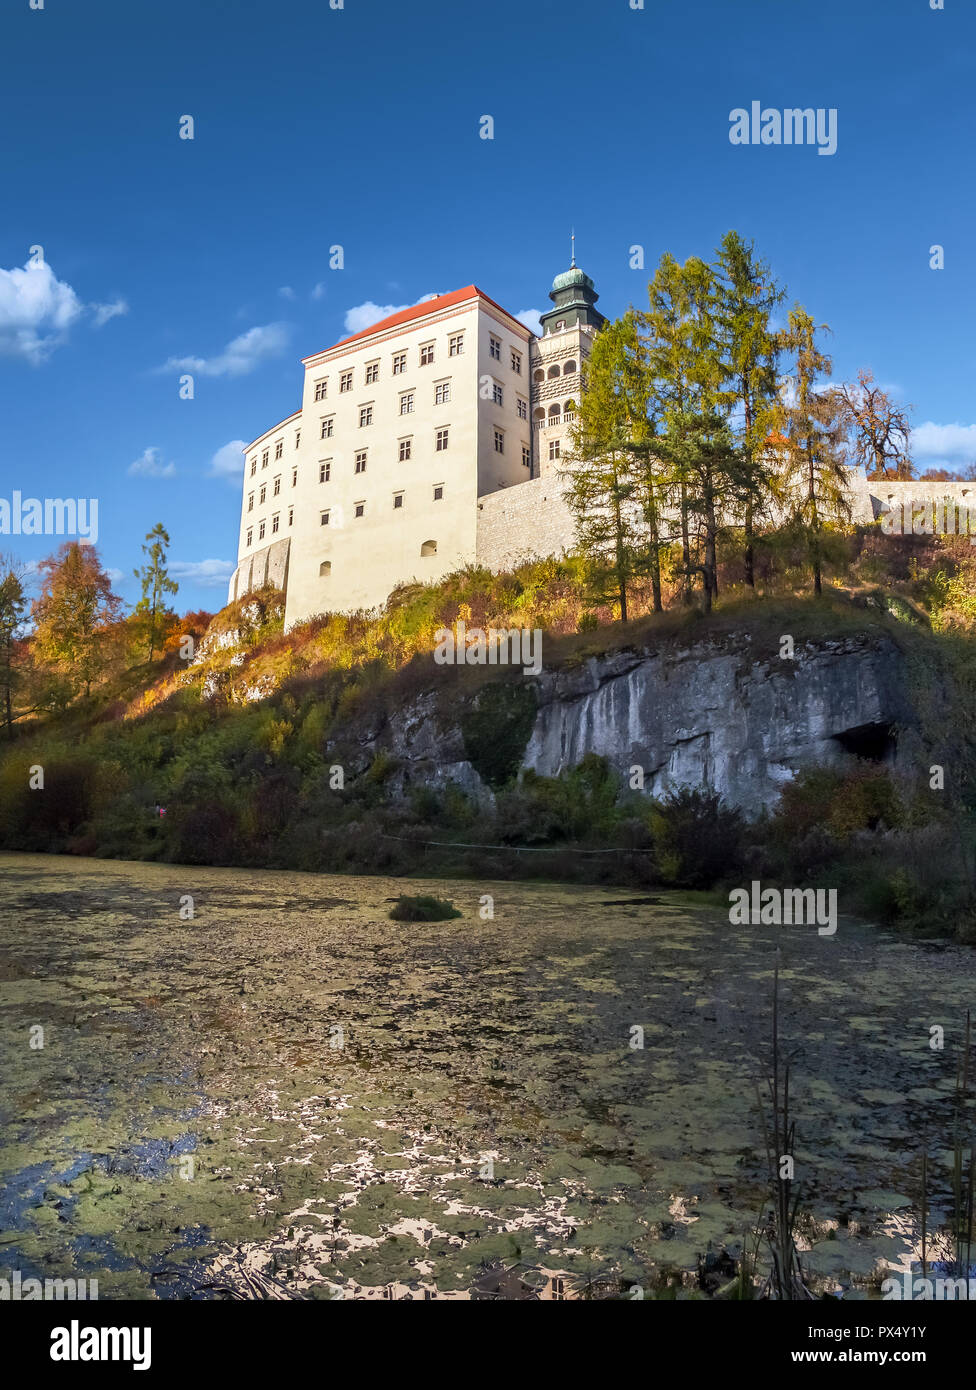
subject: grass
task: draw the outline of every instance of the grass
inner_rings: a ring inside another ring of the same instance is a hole
[[[389,917],[396,921],[422,922],[440,921],[459,918],[463,915],[450,901],[438,898],[432,895],[401,895],[389,913]]]

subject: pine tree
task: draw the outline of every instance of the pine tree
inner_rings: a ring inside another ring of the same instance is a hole
[[[151,663],[157,647],[162,645],[164,620],[166,613],[164,595],[176,595],[179,586],[169,576],[165,566],[170,539],[162,523],[158,523],[144,538],[150,544],[142,546],[142,550],[148,557],[149,563],[133,571],[135,577],[141,581],[142,597],[135,607],[135,612],[141,620],[148,643],[148,659]]]
[[[725,401],[741,419],[738,435],[743,458],[753,480],[744,507],[744,580],[754,588],[754,530],[756,514],[770,495],[772,476],[766,444],[776,404],[780,339],[770,325],[773,312],[786,295],[773,279],[768,264],[756,258],[753,242],[746,243],[736,231],[728,231],[717,248],[718,306],[716,315],[719,344],[727,374]]]
[[[782,338],[784,348],[794,355],[795,365],[777,412],[779,428],[784,437],[785,484],[794,497],[793,516],[806,535],[816,595],[822,593],[822,537],[824,528],[849,518],[850,506],[846,496],[847,476],[843,459],[845,431],[841,405],[835,392],[817,384],[832,371],[832,360],[817,344],[817,333],[829,331],[825,325],[816,327],[810,314],[798,304],[789,313],[789,325]]]

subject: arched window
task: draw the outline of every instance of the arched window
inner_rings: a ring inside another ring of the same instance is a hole
[[[549,418],[550,422],[558,422],[560,418],[560,406],[558,402],[553,404],[549,408]]]
[[[568,375],[576,372],[576,363],[570,359],[563,366],[563,375]]]
[[[437,551],[437,544],[436,540],[427,540],[422,543],[421,548],[421,557],[427,557],[436,555]]]
[[[574,400],[570,398],[571,399],[566,400],[563,406],[564,413],[571,413],[576,411],[576,404]]]
[[[320,577],[326,577],[330,575],[332,567],[331,561],[324,561],[320,563],[319,572]]]
[[[537,407],[534,411],[534,418],[538,420],[544,420],[546,413],[544,407]]]
[[[536,382],[541,382],[545,380],[545,374],[544,370],[540,368],[535,371],[533,375],[533,380]]]
[[[549,379],[559,377],[560,373],[560,368],[557,363],[549,368],[548,375]]]

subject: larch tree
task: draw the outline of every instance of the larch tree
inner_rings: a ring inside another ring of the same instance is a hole
[[[83,688],[86,695],[108,664],[110,644],[109,629],[119,618],[122,602],[112,591],[111,583],[93,546],[74,541],[63,544],[56,553],[40,562],[41,592],[33,604],[31,614],[34,624],[32,651],[39,660],[46,664],[72,695]]]
[[[179,589],[177,583],[171,579],[166,568],[166,562],[170,538],[162,523],[158,523],[146,536],[142,549],[149,562],[133,571],[134,575],[141,582],[141,597],[134,610],[148,645],[147,660],[151,662],[157,649],[163,646],[165,622],[168,612],[165,602],[166,595],[175,595]]]

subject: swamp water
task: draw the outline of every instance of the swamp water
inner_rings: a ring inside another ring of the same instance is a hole
[[[791,1108],[796,1120],[803,1262],[816,1287],[867,1292],[878,1269],[906,1269],[916,1247],[920,1151],[928,1150],[931,1203],[948,1187],[955,1069],[976,973],[976,954],[960,946],[904,940],[845,918],[832,938],[807,927],[731,927],[726,913],[671,895],[574,886],[329,876],[0,854],[0,1276],[97,1278],[100,1297],[410,1297],[463,1295],[489,1266],[517,1263],[529,1285],[557,1271],[566,1287],[604,1277],[652,1288],[677,1275],[691,1288],[699,1255],[739,1249],[767,1199],[767,1165],[755,1086],[769,1071],[772,979],[779,946],[781,1041],[792,1057]],[[450,897],[464,917],[441,923],[395,923],[387,915],[399,892]],[[494,920],[479,919],[479,899],[494,896]],[[932,1026],[945,1027],[945,1050],[930,1048]],[[183,895],[193,895],[194,920],[180,920]]]

